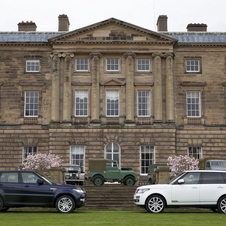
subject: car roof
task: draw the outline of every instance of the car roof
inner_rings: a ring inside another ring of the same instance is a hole
[[[187,170],[183,172],[219,172],[226,173],[226,171],[218,170]]]

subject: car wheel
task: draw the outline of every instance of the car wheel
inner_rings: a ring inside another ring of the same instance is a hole
[[[221,198],[218,203],[218,208],[219,212],[226,214],[226,196],[225,196]]]
[[[163,198],[161,196],[157,195],[152,195],[151,198],[150,196],[146,202],[145,209],[150,213],[160,213],[164,210],[165,206],[165,202]]]
[[[74,211],[75,207],[75,202],[72,197],[66,195],[62,195],[64,196],[59,197],[56,202],[56,207],[58,211],[58,212],[63,213],[70,213]]]
[[[124,185],[131,186],[133,186],[135,183],[135,179],[131,176],[127,176],[129,177],[126,177],[124,181]]]
[[[0,198],[0,211],[3,211],[3,201],[1,197]]]
[[[95,186],[99,186],[103,185],[104,181],[103,177],[99,176],[95,176],[93,180],[93,183]]]

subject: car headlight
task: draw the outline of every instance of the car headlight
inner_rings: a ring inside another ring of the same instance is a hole
[[[77,192],[80,193],[84,193],[84,191],[80,189],[72,189],[72,190]]]
[[[138,189],[136,193],[140,194],[145,192],[151,189],[147,188],[144,188],[146,189]]]

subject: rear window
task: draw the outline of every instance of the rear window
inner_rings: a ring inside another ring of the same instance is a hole
[[[202,173],[202,178],[201,183],[204,184],[224,184],[225,182],[225,181],[221,173],[215,172],[205,172],[207,173]],[[225,178],[226,180],[226,177]]]
[[[4,173],[5,172],[1,173],[0,178],[0,182],[12,183],[16,183],[20,182],[18,180],[18,173],[16,172],[8,172]]]

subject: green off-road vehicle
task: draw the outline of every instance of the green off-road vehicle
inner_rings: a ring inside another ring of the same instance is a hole
[[[89,166],[88,179],[92,181],[94,185],[99,186],[103,185],[104,182],[121,182],[128,186],[132,186],[135,184],[137,177],[136,173],[130,168],[125,168],[119,169],[118,164],[116,160],[100,159],[89,159]]]

